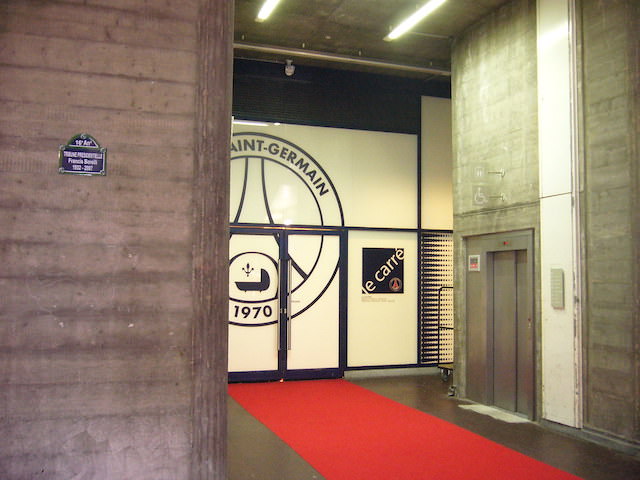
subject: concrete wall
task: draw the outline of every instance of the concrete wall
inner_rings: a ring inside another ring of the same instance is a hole
[[[583,28],[584,165],[584,192],[586,252],[585,385],[585,426],[640,442],[640,286],[638,276],[640,233],[639,197],[640,109],[640,4],[634,0],[604,2],[584,0],[581,19]]]
[[[472,235],[528,229],[537,230],[539,223],[538,192],[536,62],[536,43],[535,0],[518,0],[503,7],[472,28],[455,43],[452,61],[454,180],[454,229],[456,340],[456,383],[459,387],[461,395],[465,395],[466,356],[465,291],[466,257],[463,237]],[[536,244],[540,241],[535,233],[534,240]],[[503,170],[504,176],[493,172]]]
[[[198,362],[191,342],[198,314],[193,259],[199,259],[193,218],[204,215],[196,202],[203,189],[194,184],[195,134],[202,121],[195,113],[200,84],[198,52],[203,48],[197,25],[207,1],[90,0],[83,2],[5,0],[0,3],[0,310],[0,475],[2,479],[188,479],[195,458],[191,443],[199,428],[192,423],[194,381],[192,365]],[[58,146],[81,132],[92,134],[107,151],[107,175],[101,178],[58,174]],[[207,107],[217,108],[225,123],[224,152],[228,152],[229,108],[224,108],[231,91],[222,91]],[[225,468],[218,449],[207,458]],[[230,31],[232,17],[218,15]],[[228,213],[224,200],[221,205],[225,224]],[[225,70],[225,59],[219,56],[219,68]],[[223,182],[229,179],[218,169]]]
[[[640,294],[638,258],[640,254],[639,177],[639,65],[640,5],[632,0],[605,2],[586,0],[577,3],[579,36],[578,81],[581,104],[578,112],[580,132],[582,222],[580,228],[583,243],[582,270],[585,283],[582,315],[584,396],[582,413],[585,430],[597,432],[632,443],[640,440]],[[529,228],[535,229],[534,238],[536,257],[540,257],[539,227],[536,83],[536,2],[532,0],[514,0],[466,32],[453,46],[454,226],[456,245],[456,318],[457,322],[456,379],[461,395],[465,394],[466,355],[465,322],[465,254],[463,237],[470,235]],[[544,387],[541,383],[540,288],[540,259],[536,259],[536,312],[539,416]],[[491,199],[481,206],[474,200],[478,186]],[[486,173],[505,169],[504,178]],[[566,402],[574,402],[573,395],[567,395]]]

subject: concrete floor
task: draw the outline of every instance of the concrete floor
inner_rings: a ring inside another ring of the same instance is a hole
[[[436,371],[431,374],[420,374],[387,376],[380,370],[376,376],[350,375],[349,380],[382,395],[460,426],[529,456],[588,480],[625,480],[640,479],[640,456],[629,454],[529,422],[521,423],[510,423],[460,407],[471,403],[447,396],[448,383],[443,383]],[[324,478],[269,430],[251,416],[233,400],[229,398],[229,480],[300,480]]]

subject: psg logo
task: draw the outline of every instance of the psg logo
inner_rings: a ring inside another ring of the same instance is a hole
[[[230,176],[231,180],[230,219],[233,224],[253,225],[263,227],[274,227],[273,235],[252,236],[253,245],[249,246],[237,241],[232,234],[230,241],[230,323],[243,326],[258,326],[277,323],[279,277],[284,264],[280,258],[279,243],[282,239],[280,231],[287,227],[340,227],[344,225],[343,212],[339,197],[329,177],[320,164],[303,149],[285,139],[266,134],[242,132],[232,136]],[[292,319],[311,307],[322,295],[337,273],[339,262],[339,248],[327,248],[328,235],[301,235],[289,241],[290,247],[287,257],[289,289],[303,304],[297,304]]]

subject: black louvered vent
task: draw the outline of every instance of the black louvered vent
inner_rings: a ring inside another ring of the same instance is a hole
[[[420,236],[420,356],[420,365],[435,365],[453,362],[453,333],[453,237],[451,232],[441,231],[423,231]]]

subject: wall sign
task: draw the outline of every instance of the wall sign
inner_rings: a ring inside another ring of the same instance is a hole
[[[363,248],[362,287],[364,294],[383,294],[404,293],[404,248]]]
[[[481,271],[480,260],[480,255],[469,255],[468,258],[468,271],[475,271],[477,272]]]
[[[59,150],[59,173],[66,173],[82,175],[106,175],[106,148],[101,148],[95,138],[88,134],[82,133],[71,138],[66,145],[60,145]]]

